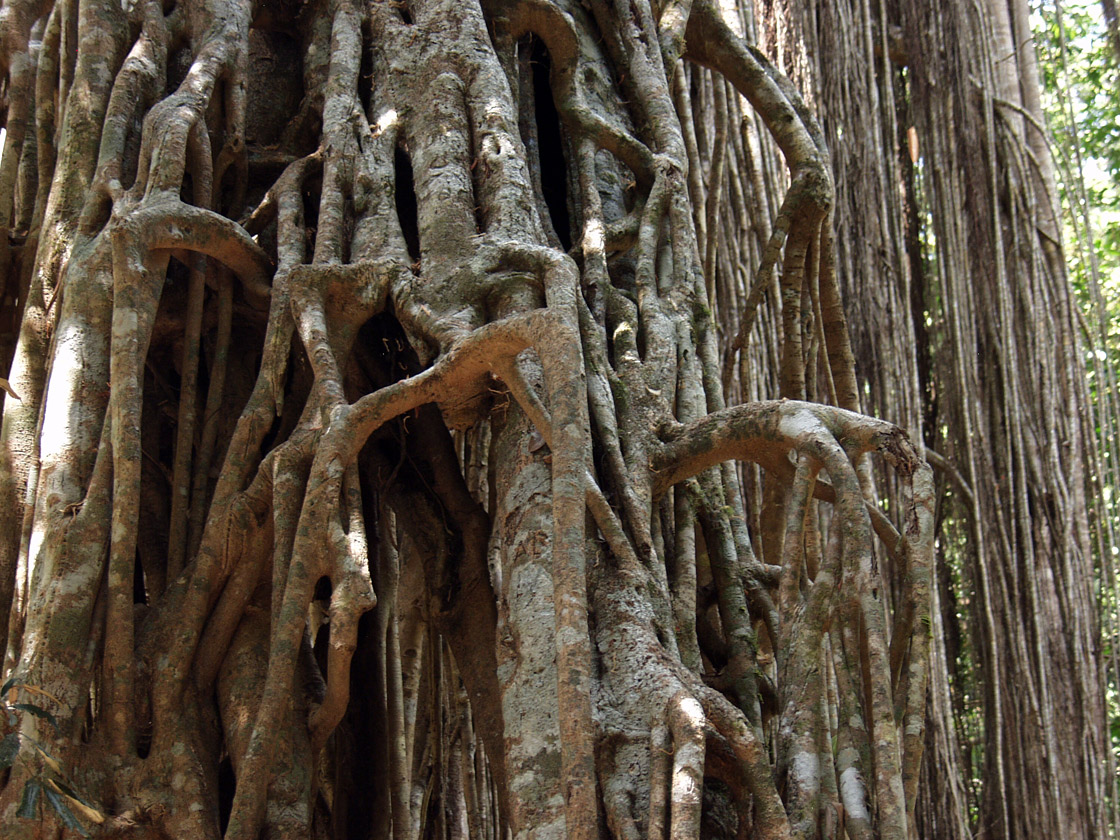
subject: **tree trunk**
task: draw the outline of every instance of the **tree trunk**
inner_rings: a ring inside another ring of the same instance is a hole
[[[880,291],[892,327],[888,349],[848,319],[875,306],[855,291],[865,241],[837,202],[831,149],[850,142],[812,115],[832,113],[794,60],[810,54],[801,17],[741,4],[729,21],[714,0],[434,0],[271,2],[240,0],[17,0],[0,10],[0,58],[9,84],[0,201],[5,210],[4,351],[11,356],[0,453],[0,594],[21,752],[0,793],[0,817],[11,837],[42,838],[83,821],[103,837],[568,838],[916,837],[926,704],[943,716],[944,673],[928,681],[936,494],[923,449],[895,425],[857,413],[866,402],[926,439],[910,285]],[[898,134],[892,94],[867,73],[874,123],[850,130],[869,160]],[[871,232],[902,277],[913,271],[900,216]],[[893,203],[905,163],[887,159],[869,193]],[[1038,621],[1028,659],[1061,637]],[[1045,526],[1026,509],[1012,522],[1025,536]],[[939,634],[931,660],[946,668]]]

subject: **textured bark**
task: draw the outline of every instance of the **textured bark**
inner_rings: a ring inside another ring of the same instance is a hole
[[[902,177],[893,160],[864,181],[837,175],[829,148],[847,143],[818,122],[801,51],[787,48],[800,16],[700,0],[411,0],[22,2],[1,7],[0,63],[7,75],[7,142],[0,165],[7,322],[15,324],[0,454],[0,595],[10,602],[5,667],[54,697],[57,733],[30,714],[23,720],[106,818],[103,837],[507,837],[530,838],[915,837],[928,691],[944,700],[945,679],[928,680],[936,490],[922,450],[894,424],[862,415],[856,357],[874,369],[875,406],[923,437],[907,286],[880,288],[894,343],[880,357],[857,285],[867,235],[909,272],[898,218],[866,233],[850,221],[871,195],[886,205]],[[54,836],[58,816],[15,817],[25,782],[47,771],[28,753],[0,790],[0,819],[14,838]],[[892,133],[898,126],[872,124],[858,148],[868,161]]]
[[[764,44],[805,92],[821,122],[837,181],[837,268],[867,411],[891,418],[923,441],[939,475],[938,615],[933,628],[926,766],[917,818],[923,837],[1108,835],[1111,790],[1096,586],[1111,590],[1110,523],[1099,515],[1095,414],[1086,392],[1078,320],[1063,264],[1052,161],[1044,130],[1026,2],[914,4],[855,0],[841,3],[773,3],[774,14],[760,16]],[[889,476],[875,476],[877,486],[891,488]],[[1108,404],[1099,407],[1102,425],[1112,411]],[[906,597],[904,584],[891,595]]]

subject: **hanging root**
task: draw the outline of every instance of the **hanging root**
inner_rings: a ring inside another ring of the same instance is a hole
[[[824,662],[820,657],[820,639],[834,616],[857,614],[863,627],[864,684],[870,700],[878,823],[905,833],[905,786],[914,783],[915,755],[922,747],[909,737],[904,744],[896,727],[895,705],[914,708],[913,686],[908,686],[904,696],[895,696],[887,652],[890,639],[883,622],[882,585],[873,564],[870,523],[852,462],[864,451],[879,450],[909,488],[904,516],[908,581],[927,588],[932,547],[932,488],[929,471],[896,427],[838,410],[785,401],[738,408],[710,416],[670,437],[658,462],[659,487],[680,480],[711,462],[732,456],[765,464],[791,450],[798,452],[798,464],[787,509],[787,525],[780,600],[782,623],[774,647],[782,651],[789,665],[782,677],[783,693],[791,701],[781,709],[791,734],[778,765],[788,768],[787,806],[797,834],[814,833],[822,787],[820,775],[837,771],[820,767],[816,757],[820,738]],[[809,532],[803,519],[811,510],[812,474],[820,468],[827,473],[835,493],[832,529],[825,561],[805,588],[809,544],[800,536]],[[908,636],[919,658],[910,660],[917,679],[925,684],[922,632],[905,622],[893,629]],[[850,787],[855,772],[843,780]],[[895,646],[907,644],[896,637]]]
[[[727,178],[737,103],[728,83],[751,102],[779,143],[791,180],[743,307],[735,351],[744,351],[764,290],[777,277],[782,292],[780,395],[798,398],[819,392],[854,409],[857,398],[833,263],[832,194],[826,151],[804,104],[788,81],[723,23],[713,1],[304,3],[298,16],[275,25],[306,54],[297,76],[299,116],[265,146],[252,143],[247,94],[253,14],[282,19],[289,4],[195,1],[58,5],[45,22],[35,95],[39,163],[44,168],[34,208],[45,235],[30,307],[58,319],[51,401],[80,403],[84,426],[40,451],[30,444],[27,528],[7,554],[28,566],[33,519],[46,509],[50,526],[34,525],[46,546],[36,606],[64,589],[102,647],[100,682],[87,672],[64,700],[80,730],[93,684],[97,712],[93,740],[113,756],[106,798],[145,814],[163,832],[212,840],[219,833],[214,769],[227,754],[237,779],[226,837],[307,836],[364,804],[348,786],[373,764],[391,776],[379,831],[403,837],[436,831],[430,815],[497,836],[547,831],[593,840],[604,821],[618,837],[700,838],[711,799],[733,810],[740,836],[817,837],[844,812],[850,834],[904,836],[921,750],[932,520],[928,471],[899,429],[860,414],[789,400],[725,407],[713,322],[724,272],[721,197],[740,188]],[[16,2],[0,11],[0,63],[9,73],[8,143],[26,148],[36,5]],[[882,454],[906,489],[900,531],[864,495],[855,464],[867,452]],[[705,181],[686,77],[698,62],[714,71],[715,146]],[[27,407],[5,403],[5,434],[32,441],[48,371],[23,344]],[[540,142],[551,93],[557,146],[568,150],[565,202],[540,196]],[[331,735],[376,730],[347,708],[384,711],[392,743],[372,757],[350,755],[348,738]],[[904,575],[904,602],[888,627],[872,532]],[[93,670],[62,646],[61,628],[32,616],[27,637],[49,637],[51,664]],[[114,66],[89,69],[95,38],[85,17],[103,11]],[[0,208],[16,195],[17,151],[0,159]],[[103,113],[100,144],[86,146],[85,170],[69,159]],[[548,84],[537,84],[529,43],[549,54]],[[742,487],[736,462],[761,467],[766,484]],[[84,40],[75,66],[64,49],[81,19]],[[367,651],[361,617],[376,606],[376,640]],[[574,244],[568,255],[554,247],[566,224]],[[156,386],[179,402],[165,419]],[[177,376],[165,376],[152,353],[171,359]],[[834,682],[842,709],[827,712]]]
[[[743,41],[728,27],[712,0],[696,0],[689,18],[687,40],[689,58],[718,71],[754,106],[786,159],[791,182],[774,223],[752,286],[741,311],[740,325],[724,364],[723,383],[727,387],[736,352],[744,352],[762,297],[780,263],[782,327],[781,396],[804,400],[806,396],[806,355],[803,344],[814,331],[823,336],[838,406],[857,411],[859,400],[854,378],[854,364],[835,275],[832,230],[833,183],[822,132],[794,86],[758,50]],[[802,290],[818,288],[821,305],[804,320],[801,311]],[[812,322],[809,335],[803,335],[803,320]]]
[[[912,684],[895,693],[886,659],[888,635],[881,619],[881,582],[873,566],[870,522],[852,463],[864,452],[879,451],[909,488],[904,520],[908,579],[928,581],[932,543],[932,487],[928,470],[896,427],[838,409],[786,401],[728,409],[672,431],[653,461],[658,493],[721,460],[733,458],[764,464],[783,463],[787,453],[796,453],[798,462],[790,495],[778,606],[780,621],[773,647],[782,651],[778,787],[772,773],[762,731],[739,706],[686,673],[666,655],[634,601],[622,595],[649,574],[632,560],[615,556],[609,578],[598,581],[599,649],[605,651],[615,698],[648,693],[651,685],[681,685],[681,691],[665,699],[663,720],[653,720],[649,746],[648,826],[651,833],[671,829],[671,836],[700,837],[698,802],[691,785],[705,775],[704,744],[715,738],[734,754],[736,771],[723,781],[748,795],[738,798],[741,824],[749,820],[761,837],[815,837],[823,819],[835,826],[841,799],[856,832],[868,820],[866,800],[875,801],[877,825],[905,826],[905,787],[912,785],[920,743],[896,730],[895,705],[911,708],[916,699]],[[862,731],[862,716],[855,711],[834,721],[826,712],[825,679],[830,670],[822,643],[834,621],[851,621],[854,614],[864,629],[857,654],[866,665],[837,675],[861,687],[851,697],[866,692],[869,731]],[[833,507],[823,558],[814,559],[805,517],[816,514],[814,473],[826,474]],[[634,820],[619,809],[626,800],[616,793],[606,799],[612,823],[624,827]],[[924,659],[908,659],[912,675],[924,682]],[[908,625],[894,628],[917,646],[921,632]],[[835,755],[823,745],[862,744],[865,753],[848,746]],[[872,778],[874,790],[864,788],[863,778]]]

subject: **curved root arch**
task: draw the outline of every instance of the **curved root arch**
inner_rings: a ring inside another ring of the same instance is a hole
[[[831,185],[821,135],[793,87],[723,21],[711,0],[667,3],[425,0],[254,5],[244,0],[18,3],[4,6],[2,54],[9,78],[8,144],[0,165],[0,202],[10,210],[8,276],[25,277],[21,327],[4,414],[4,591],[14,597],[7,662],[60,700],[58,750],[115,830],[230,839],[378,829],[403,839],[435,823],[486,835],[598,837],[604,820],[617,838],[717,836],[712,809],[729,811],[722,829],[743,836],[909,836],[921,744],[932,501],[926,467],[896,427],[857,414],[850,353],[832,266]],[[765,287],[780,275],[780,401],[725,408],[713,314],[714,216],[703,212],[689,105],[680,95],[685,58],[718,71],[717,120],[727,129],[723,77],[757,109],[787,160],[791,182],[746,300],[735,350],[743,352]],[[856,468],[867,452],[881,453],[906,487],[896,526],[866,497]],[[763,532],[747,525],[737,460],[767,471]],[[6,821],[34,836],[13,814],[33,764],[13,772],[0,798]],[[903,602],[890,605],[876,558],[887,553],[902,580]],[[369,764],[388,781],[366,806],[361,778]],[[797,401],[809,393],[826,393],[841,409]],[[366,732],[370,757],[350,742]],[[285,123],[266,110],[290,106]],[[561,229],[577,243],[563,254]]]

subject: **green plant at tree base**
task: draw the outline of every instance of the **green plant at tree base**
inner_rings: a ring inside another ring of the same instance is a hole
[[[64,825],[84,837],[90,834],[75,813],[96,824],[104,822],[105,816],[81,795],[63,771],[59,763],[35,737],[24,731],[24,717],[28,715],[44,720],[58,731],[56,718],[38,702],[17,702],[21,693],[59,703],[50,693],[36,686],[21,682],[16,676],[10,676],[0,689],[0,730],[3,734],[0,744],[0,771],[9,770],[18,759],[28,771],[29,777],[24,786],[17,814],[20,819],[35,820],[41,819],[42,800],[53,810]]]

